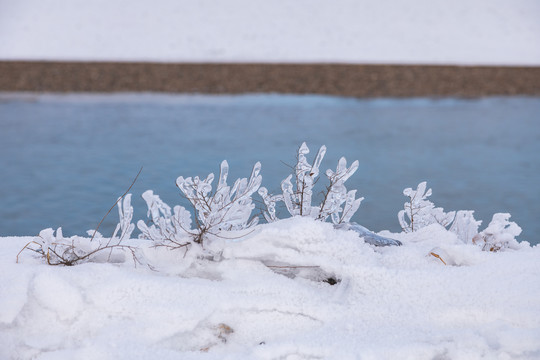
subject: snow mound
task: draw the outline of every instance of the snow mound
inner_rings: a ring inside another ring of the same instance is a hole
[[[361,359],[472,359],[476,358],[533,359],[540,357],[540,283],[537,278],[540,271],[540,247],[521,242],[517,248],[498,252],[483,251],[476,245],[463,243],[454,233],[435,223],[413,232],[397,234],[384,232],[379,235],[401,241],[400,247],[374,247],[364,242],[356,232],[334,229],[333,224],[296,217],[256,226],[243,240],[224,238],[221,255],[214,259],[202,258],[193,251],[152,247],[152,241],[131,239],[127,243],[141,248],[149,266],[135,266],[128,257],[121,263],[85,263],[75,266],[48,266],[27,251],[16,264],[15,255],[31,238],[0,238],[0,358],[35,359]]]

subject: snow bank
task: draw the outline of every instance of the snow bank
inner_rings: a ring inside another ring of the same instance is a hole
[[[151,247],[151,241],[129,240],[132,244],[143,248],[144,256],[152,267],[135,267],[129,259],[124,263],[87,263],[71,267],[47,266],[30,252],[22,252],[19,264],[15,263],[16,254],[31,238],[0,238],[0,358],[35,359],[356,359],[537,359],[540,355],[540,247],[521,243],[519,249],[493,253],[463,242],[437,223],[411,233],[381,234],[401,241],[404,246],[379,248],[364,243],[354,231],[335,230],[332,225],[307,218],[293,218],[257,226],[243,241],[227,240],[219,261],[198,259],[194,252]]]
[[[452,1],[432,0],[388,1],[360,0],[281,0],[263,1],[241,0],[161,0],[157,1],[107,0],[17,0],[0,3],[0,59],[77,60],[216,62],[317,62],[386,63],[540,65],[540,22],[538,18],[540,3],[535,0],[456,0]]]

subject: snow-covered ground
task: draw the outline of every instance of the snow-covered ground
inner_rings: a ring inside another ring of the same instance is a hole
[[[370,359],[540,359],[540,247],[521,243],[518,249],[497,252],[481,251],[480,247],[458,241],[454,234],[435,224],[408,234],[383,234],[403,241],[403,246],[378,248],[366,244],[354,232],[333,229],[332,225],[307,218],[292,218],[259,226],[242,241],[228,241],[218,261],[197,259],[196,252],[152,247],[148,240],[130,240],[131,244],[141,247],[149,266],[134,266],[130,256],[115,263],[92,262],[70,267],[47,265],[32,252],[23,251],[16,264],[16,255],[32,238],[0,238],[0,359]],[[329,277],[339,280],[335,286],[321,280]]]
[[[0,59],[101,60],[208,62],[318,62],[385,63],[472,64],[540,65],[540,2],[536,0],[411,0],[407,1],[347,0],[225,0],[159,0],[155,1],[141,0],[25,0],[9,1],[0,1]]]

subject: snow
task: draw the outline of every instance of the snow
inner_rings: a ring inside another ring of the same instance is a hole
[[[241,240],[224,240],[221,257],[214,260],[197,258],[197,252],[153,247],[151,241],[132,239],[128,243],[141,249],[149,266],[134,266],[129,255],[120,263],[89,263],[68,267],[47,265],[32,252],[23,251],[16,264],[16,254],[32,237],[0,237],[0,358],[39,359],[394,359],[534,359],[540,358],[540,247],[521,242],[517,248],[496,252],[482,251],[481,247],[463,243],[452,233],[436,223],[410,233],[381,232],[380,235],[401,241],[404,245],[380,248],[365,243],[355,232],[334,229],[333,224],[296,217],[257,226]],[[334,285],[321,281],[330,277],[340,280]]]
[[[322,0],[226,0],[160,0],[156,1],[132,0],[19,0],[0,2],[0,59],[130,61],[182,62],[307,62],[434,64],[540,65],[540,3],[536,0],[411,0],[407,1],[345,0],[326,1]]]

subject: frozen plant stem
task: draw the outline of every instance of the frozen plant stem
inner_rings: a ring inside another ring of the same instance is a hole
[[[268,190],[262,186],[259,192],[268,210],[263,215],[269,223],[278,220],[275,214],[275,206],[277,201],[283,201],[291,216],[307,216],[324,222],[329,216],[333,223],[337,224],[349,222],[351,218],[357,210],[363,198],[356,199],[356,189],[348,192],[344,184],[347,179],[355,173],[359,166],[358,161],[354,161],[349,168],[344,157],[340,158],[335,172],[329,169],[325,173],[330,182],[323,194],[323,201],[317,206],[312,206],[313,188],[318,179],[320,165],[326,153],[326,146],[321,146],[312,164],[308,163],[306,156],[310,151],[304,142],[297,151],[297,163],[293,169],[294,172],[281,182],[282,194],[276,195],[269,195]],[[295,185],[291,181],[293,174],[295,179]]]
[[[445,213],[443,209],[435,206],[431,201],[427,199],[432,193],[431,189],[426,190],[427,184],[426,182],[421,182],[415,190],[408,188],[403,191],[403,194],[409,198],[409,201],[404,204],[404,210],[401,210],[398,214],[398,219],[404,232],[413,232],[431,224],[437,223],[445,227],[445,228],[451,225],[454,220],[456,215],[455,211]],[[406,221],[405,215],[410,221]]]
[[[129,187],[107,212],[94,231],[90,239],[77,237],[64,238],[61,228],[56,229],[56,235],[52,229],[48,229],[42,230],[38,236],[32,241],[25,245],[17,255],[17,261],[18,263],[20,253],[25,250],[30,250],[39,254],[44,257],[48,265],[57,265],[72,266],[89,260],[99,253],[105,251],[109,251],[106,261],[110,261],[114,250],[126,250],[131,252],[135,265],[139,262],[137,258],[136,249],[132,246],[120,244],[126,237],[129,238],[135,226],[131,222],[133,214],[133,209],[131,205],[131,194],[128,193],[138,178],[143,168],[141,168]],[[107,240],[100,237],[98,242],[94,241],[97,234],[99,234],[97,230],[111,211],[117,204],[119,209],[119,214],[120,220],[112,236]],[[121,232],[120,238],[116,237],[119,231]]]
[[[143,167],[141,167],[131,184],[121,197],[120,196],[117,200],[111,207],[103,217],[94,231],[92,236],[90,240],[92,241],[94,238],[99,228],[103,222],[112,210],[118,203],[119,202],[124,199],[124,198],[128,193],[131,189],[137,180],[143,169]]]

